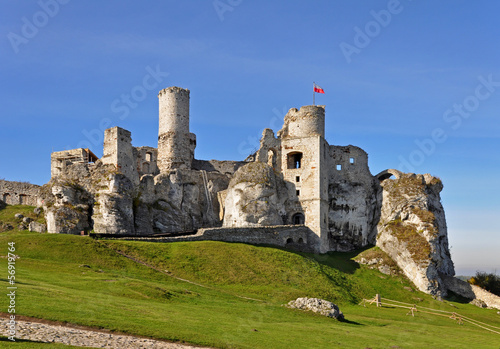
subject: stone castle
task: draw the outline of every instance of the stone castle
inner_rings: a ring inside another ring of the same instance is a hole
[[[49,233],[78,234],[91,231],[107,236],[158,241],[217,240],[272,245],[309,252],[348,251],[376,244],[391,256],[421,291],[435,294],[442,292],[441,277],[455,275],[449,251],[445,217],[440,201],[441,181],[429,175],[406,174],[390,169],[373,176],[369,170],[367,153],[359,147],[330,145],[325,138],[325,106],[313,105],[290,109],[285,117],[283,126],[276,134],[270,128],[263,131],[259,149],[243,161],[199,160],[195,158],[196,137],[189,129],[190,107],[189,90],[171,86],[159,92],[159,122],[158,147],[132,147],[130,131],[117,127],[105,130],[103,155],[100,159],[87,148],[54,152],[51,157],[51,181],[40,189],[39,199],[43,205]]]

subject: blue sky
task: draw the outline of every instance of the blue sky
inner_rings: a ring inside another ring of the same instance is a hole
[[[256,147],[263,128],[280,129],[284,115],[289,108],[312,104],[312,81],[325,89],[326,95],[317,95],[316,103],[326,105],[326,137],[330,144],[360,146],[369,153],[369,165],[373,175],[387,168],[438,175],[445,182],[442,199],[447,215],[451,251],[459,274],[500,269],[500,224],[497,216],[500,206],[500,122],[500,56],[498,15],[500,3],[489,1],[396,1],[275,1],[251,0],[163,1],[90,1],[62,0],[18,1],[1,0],[0,5],[1,147],[0,178],[43,184],[50,180],[50,152],[79,147],[90,147],[98,156],[102,155],[102,138],[105,127],[120,126],[131,131],[134,145],[156,146],[158,126],[157,91],[171,85],[191,89],[191,131],[197,134],[196,158],[242,160]]]

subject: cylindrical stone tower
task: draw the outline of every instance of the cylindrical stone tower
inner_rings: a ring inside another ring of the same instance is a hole
[[[189,132],[189,90],[176,87],[169,87],[160,91],[158,95],[159,101],[159,126],[158,149],[158,167],[161,172],[165,172],[179,168],[186,168],[190,169],[194,154],[195,136]]]
[[[291,108],[285,117],[285,123],[288,127],[287,137],[297,137],[320,136],[324,137],[325,133],[325,106],[317,105],[312,105],[308,106],[302,106],[299,110]]]

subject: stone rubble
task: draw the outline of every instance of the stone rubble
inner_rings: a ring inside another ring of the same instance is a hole
[[[50,343],[60,343],[73,346],[103,348],[130,349],[148,348],[169,349],[203,349],[203,347],[198,347],[144,338],[125,335],[111,334],[103,332],[79,329],[55,325],[51,325],[26,321],[16,321],[16,339],[30,340],[32,341]],[[8,325],[8,320],[4,318],[0,318],[0,335],[8,337],[7,329]]]

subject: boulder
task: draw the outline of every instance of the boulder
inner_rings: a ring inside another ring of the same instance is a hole
[[[29,223],[29,231],[32,232],[44,233],[47,229],[46,225],[44,224],[32,221],[32,222]]]
[[[24,218],[24,215],[20,214],[21,213],[17,213],[13,216],[17,219],[21,219]]]
[[[338,307],[338,306],[331,302],[322,299],[314,298],[309,298],[306,297],[302,298],[298,298],[294,301],[290,301],[287,305],[288,308],[293,308],[302,310],[311,311],[329,317],[334,318],[338,320],[344,320],[344,316]]]
[[[29,224],[29,223],[33,221],[33,219],[29,217],[24,217],[23,219],[23,223]]]

